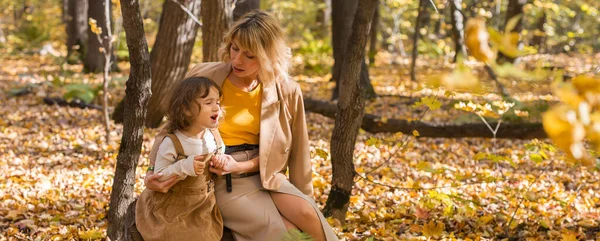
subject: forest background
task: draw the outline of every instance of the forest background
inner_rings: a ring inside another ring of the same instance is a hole
[[[228,25],[246,11],[257,8],[272,12],[284,28],[293,55],[292,78],[301,84],[305,100],[314,173],[315,199],[341,239],[357,240],[600,240],[600,185],[597,154],[600,149],[600,53],[600,2],[593,0],[379,0],[285,0],[218,1],[214,0],[118,1],[88,0],[0,0],[0,115],[0,240],[123,239],[128,215],[127,208],[142,190],[149,149],[163,117],[164,95],[192,64],[216,60],[216,50]]]

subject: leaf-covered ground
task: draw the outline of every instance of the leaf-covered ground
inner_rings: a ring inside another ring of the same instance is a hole
[[[355,170],[365,178],[357,177],[345,225],[330,219],[339,237],[349,240],[600,240],[600,178],[597,172],[564,163],[562,155],[544,140],[516,140],[471,138],[455,139],[420,138],[408,135],[384,134],[373,135],[361,131],[355,151]],[[65,65],[54,59],[36,56],[1,57],[0,82],[0,192],[0,240],[67,240],[105,237],[107,224],[106,216],[122,125],[113,125],[110,144],[104,143],[104,132],[100,111],[67,107],[50,106],[43,103],[42,97],[64,95],[64,89],[57,86],[67,83],[100,83],[100,76],[79,74],[80,68]],[[436,94],[407,80],[406,66],[391,66],[381,65],[372,72],[377,92],[384,96],[368,105],[367,111],[387,118],[418,118],[425,108],[410,107],[412,98]],[[328,153],[333,120],[310,112],[307,116],[314,168],[315,200],[324,206],[331,183],[331,164]],[[332,86],[327,77],[314,77],[297,75],[307,97],[327,100]],[[533,84],[534,88],[517,83],[508,87],[521,100],[542,99],[550,92],[547,84]],[[142,156],[137,171],[136,194],[143,189],[143,170],[148,164],[146,157],[156,130],[146,130]],[[443,108],[425,114],[425,121],[459,121],[466,113],[449,108]],[[128,67],[122,66],[125,71],[115,75],[115,84],[111,91],[111,106],[124,95],[123,85]],[[29,85],[31,93],[16,97],[8,93]],[[423,78],[445,69],[434,70],[423,67],[419,77]],[[589,65],[589,59],[579,58],[572,67]],[[487,96],[456,95],[462,99],[470,98],[481,99]],[[442,104],[449,105],[454,100],[444,100]],[[571,71],[589,71],[590,67]]]

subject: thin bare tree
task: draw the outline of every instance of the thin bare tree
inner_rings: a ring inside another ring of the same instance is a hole
[[[345,218],[354,181],[355,174],[353,160],[354,147],[364,112],[365,98],[364,86],[360,83],[361,67],[364,63],[365,53],[365,49],[369,34],[369,30],[378,0],[359,0],[346,50],[346,59],[342,67],[340,82],[340,97],[337,106],[337,114],[331,140],[331,156],[333,177],[332,180],[332,187],[325,206],[324,213],[327,216],[331,216],[345,223]]]
[[[127,116],[124,120],[123,127],[123,132],[116,165],[108,212],[108,225],[107,234],[109,239],[115,241],[128,240],[125,230],[125,224],[126,214],[132,215],[132,212],[127,212],[128,207],[134,200],[135,170],[140,157],[143,138],[143,131],[146,114],[147,106],[151,93],[151,81],[150,58],[141,15],[138,0],[120,0],[123,19],[123,25],[126,35],[126,39],[130,57],[131,67],[129,78],[126,83],[125,112]]]

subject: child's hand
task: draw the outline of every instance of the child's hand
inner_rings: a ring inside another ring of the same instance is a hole
[[[195,174],[199,176],[204,174],[204,170],[205,166],[204,160],[206,156],[207,155],[196,155],[194,158],[194,163],[193,163]]]
[[[219,155],[214,155],[211,159],[211,166],[215,168],[223,168],[227,162],[228,160],[225,154],[217,154]]]

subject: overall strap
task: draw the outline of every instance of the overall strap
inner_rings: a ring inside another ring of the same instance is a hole
[[[169,137],[172,141],[174,145],[176,152],[177,155],[176,160],[179,160],[184,159],[188,157],[185,153],[181,143],[179,139],[176,135],[172,133],[168,133],[165,137]]]

